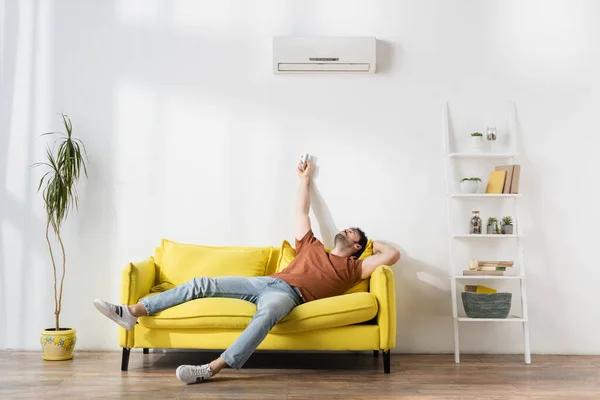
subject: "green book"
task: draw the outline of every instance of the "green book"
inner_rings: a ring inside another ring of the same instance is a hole
[[[479,267],[478,270],[483,271],[506,271],[506,267]]]

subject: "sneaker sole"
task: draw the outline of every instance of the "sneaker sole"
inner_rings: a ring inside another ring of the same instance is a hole
[[[193,381],[189,382],[183,379],[180,375],[180,371],[185,368],[190,366],[188,365],[180,365],[176,370],[176,376],[179,381],[187,385],[189,385],[201,383],[211,378],[207,378],[203,379],[196,377]]]
[[[96,309],[101,313],[123,328],[127,330],[131,330],[134,327],[130,327],[124,323],[125,322],[119,320],[111,311],[110,309],[106,308],[102,302],[95,300],[94,299],[93,303]]]
[[[191,384],[182,379],[180,375],[180,370],[185,366],[181,365],[183,366],[179,366],[176,370],[176,376],[179,381],[185,384]]]

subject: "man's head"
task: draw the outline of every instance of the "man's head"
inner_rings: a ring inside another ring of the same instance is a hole
[[[356,227],[352,227],[339,232],[335,237],[335,247],[340,251],[349,253],[349,256],[354,256],[359,258],[363,252],[367,244],[368,240],[367,236],[360,228]]]

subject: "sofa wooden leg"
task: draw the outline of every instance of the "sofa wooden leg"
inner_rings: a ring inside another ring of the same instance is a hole
[[[388,351],[383,351],[384,372],[384,373],[389,374],[390,372],[390,350],[386,350]]]
[[[373,357],[377,358],[379,355],[379,350],[373,350]]]
[[[128,371],[128,367],[130,354],[130,349],[128,348],[123,348],[122,356],[122,360],[121,371]]]
[[[149,348],[143,348],[143,354],[149,354]]]

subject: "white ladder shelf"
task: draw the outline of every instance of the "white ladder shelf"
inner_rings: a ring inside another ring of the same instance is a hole
[[[518,152],[496,153],[464,153],[450,152],[450,133],[448,104],[444,103],[442,110],[442,128],[444,137],[446,174],[448,234],[449,242],[449,261],[448,265],[451,288],[454,335],[454,348],[455,362],[460,363],[459,328],[459,322],[512,322],[522,323],[522,329],[524,345],[524,363],[531,364],[529,336],[529,327],[524,258],[523,253],[523,232],[519,225],[519,200],[522,194],[489,194],[481,193],[471,194],[453,193],[450,175],[455,163],[462,159],[479,160],[491,160],[507,161],[514,165]],[[522,316],[509,315],[506,319],[460,317],[458,313],[457,282],[467,282],[475,280],[485,280],[496,281],[501,280],[518,281],[521,293],[521,304]],[[454,256],[454,246],[457,241],[466,241],[471,245],[475,245],[481,241],[496,240],[500,239],[511,240],[515,241],[519,270],[519,274],[515,276],[465,276],[457,274]],[[491,199],[505,199],[511,201],[514,207],[515,218],[513,235],[499,234],[461,234],[456,232],[453,225],[453,218],[454,202],[462,201],[466,199],[476,199],[482,201],[495,201]],[[514,103],[509,103],[509,113],[508,128],[515,144],[517,134]]]

